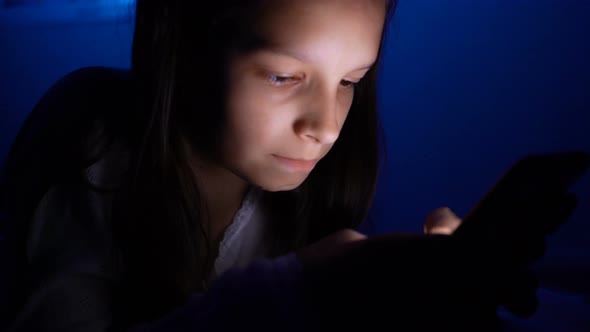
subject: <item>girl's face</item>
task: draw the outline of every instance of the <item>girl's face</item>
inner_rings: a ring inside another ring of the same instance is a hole
[[[354,95],[354,84],[360,81],[377,59],[386,12],[385,0],[274,0],[269,2],[266,11],[259,20],[257,30],[264,41],[264,46],[252,52],[232,57],[229,64],[228,94],[225,132],[222,147],[222,157],[223,167],[252,184],[269,191],[291,190],[299,186],[313,169],[315,164],[327,154],[337,139],[349,111]]]

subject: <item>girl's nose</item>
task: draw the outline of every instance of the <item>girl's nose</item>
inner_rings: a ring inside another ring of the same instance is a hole
[[[335,96],[324,94],[324,96],[319,96],[319,94],[315,94],[315,100],[308,104],[308,107],[302,111],[302,114],[294,124],[294,130],[303,140],[308,140],[322,144],[333,144],[338,138],[344,120],[339,113],[338,103]]]

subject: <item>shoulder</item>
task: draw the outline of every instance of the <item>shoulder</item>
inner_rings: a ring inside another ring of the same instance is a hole
[[[66,111],[70,107],[88,106],[90,108],[95,108],[99,105],[111,101],[119,99],[129,94],[131,86],[131,75],[130,70],[105,67],[83,67],[67,74],[56,81],[40,99],[31,113],[32,117],[48,109],[55,108],[60,110],[53,110],[50,115],[55,116]]]
[[[32,125],[47,127],[49,125],[67,127],[71,129],[90,129],[84,127],[96,121],[106,121],[115,117],[122,117],[133,105],[133,87],[130,70],[102,67],[85,67],[74,71],[64,76],[55,83],[39,101],[29,116],[27,120]]]
[[[14,250],[14,275],[19,276],[30,268],[35,270],[40,278],[74,268],[87,269],[101,273],[111,246],[110,229],[110,213],[112,206],[112,195],[127,168],[129,149],[121,134],[128,124],[126,115],[131,113],[134,97],[131,76],[128,70],[99,67],[88,67],[71,72],[52,85],[31,111],[13,143],[3,168],[0,180],[0,211],[6,215],[7,221],[0,224],[0,230],[10,241],[10,250]],[[15,289],[23,290],[20,280]]]
[[[129,70],[101,67],[86,67],[74,71],[66,75],[53,84],[37,103],[26,119],[13,144],[11,154],[16,154],[23,150],[29,151],[40,146],[50,147],[55,149],[71,147],[86,134],[92,133],[92,127],[102,122],[101,127],[109,126],[109,122],[116,123],[115,117],[124,117],[125,111],[133,107],[133,92],[131,76]]]
[[[49,91],[58,93],[71,92],[84,92],[86,93],[99,92],[99,90],[117,90],[117,87],[112,84],[124,84],[131,79],[131,72],[127,69],[108,67],[92,66],[94,67],[83,67],[68,73],[62,77],[51,87]]]
[[[43,129],[51,125],[56,126],[60,125],[73,127],[78,126],[84,121],[117,113],[121,115],[121,109],[130,107],[133,93],[131,74],[130,70],[104,67],[84,67],[69,73],[58,80],[53,84],[37,103],[27,118],[26,122],[21,131],[35,132],[28,126],[33,126],[37,129]]]
[[[30,212],[44,194],[53,186],[78,176],[84,169],[97,162],[110,147],[114,141],[119,140],[129,124],[128,117],[134,105],[133,85],[130,70],[101,67],[86,67],[74,71],[59,79],[44,95],[37,103],[18,132],[3,166],[0,193],[0,209],[12,210],[17,214]]]

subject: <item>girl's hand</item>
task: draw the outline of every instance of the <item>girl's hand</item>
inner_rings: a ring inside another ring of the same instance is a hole
[[[304,264],[326,261],[343,254],[348,250],[350,250],[364,240],[368,238],[363,234],[351,229],[343,229],[332,234],[318,241],[299,250],[298,255]]]
[[[384,325],[392,329],[398,328],[405,330],[419,331],[432,329],[447,330],[473,330],[481,331],[496,330],[497,318],[499,279],[498,271],[488,264],[490,253],[482,252],[476,253],[458,238],[445,235],[429,234],[387,234],[368,238],[353,230],[342,230],[297,252],[303,266],[302,289],[308,316],[319,325],[317,330],[362,330],[371,331]]]
[[[424,234],[436,234],[451,235],[461,224],[462,220],[454,214],[452,210],[447,207],[442,207],[434,210],[428,215],[424,223]]]

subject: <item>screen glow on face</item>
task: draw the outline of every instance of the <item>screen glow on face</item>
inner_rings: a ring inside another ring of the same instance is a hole
[[[375,63],[378,53],[385,16],[385,2],[381,0],[304,0],[294,1],[278,0],[262,19],[258,28],[266,46],[247,54],[235,56],[230,63],[226,123],[222,148],[224,166],[237,175],[254,184],[271,191],[294,189],[304,181],[316,165],[329,151],[338,138],[353,101],[356,86]]]

